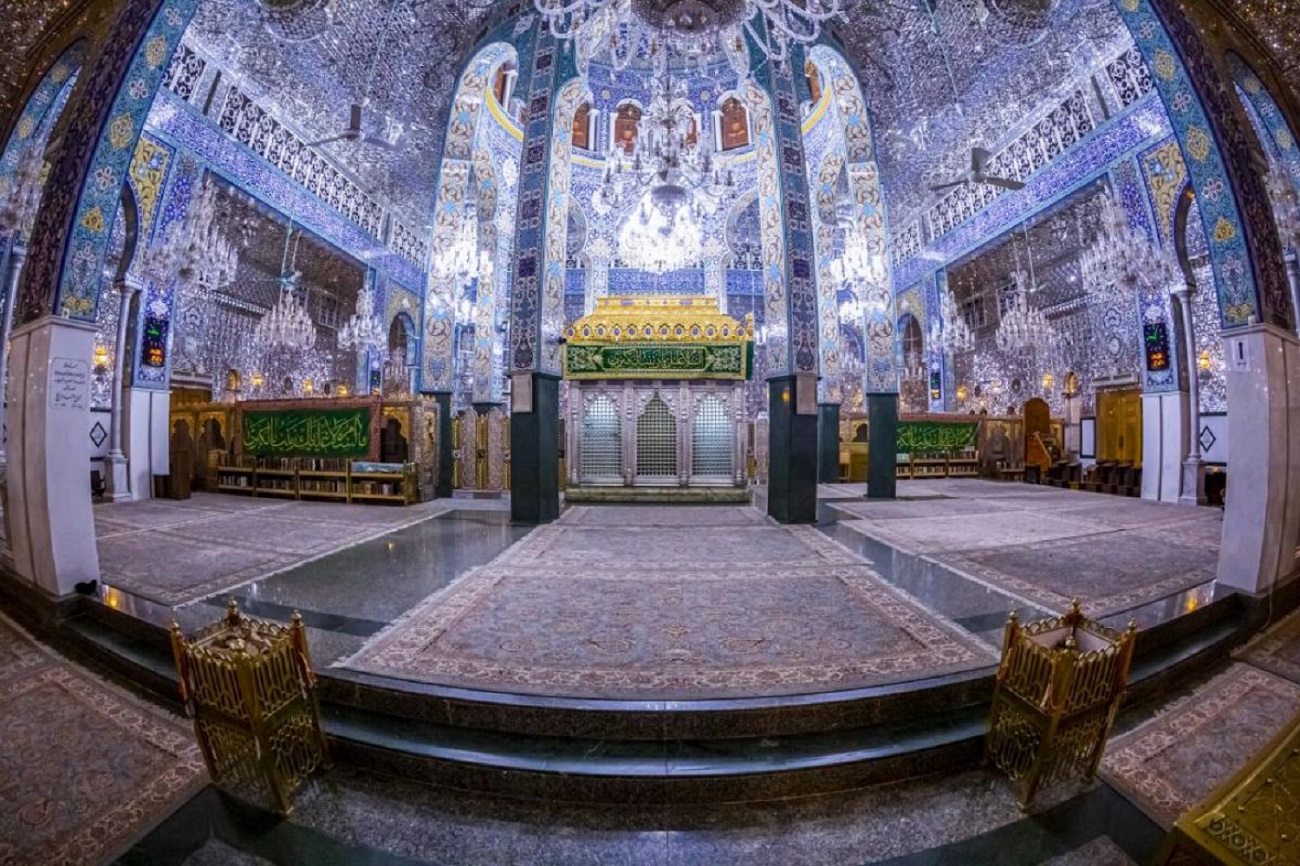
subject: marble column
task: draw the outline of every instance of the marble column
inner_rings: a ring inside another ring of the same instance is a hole
[[[123,376],[126,368],[127,338],[130,321],[129,314],[133,297],[142,288],[137,281],[127,276],[116,280],[113,287],[120,299],[111,390],[111,407],[108,451],[104,459],[105,473],[105,498],[109,503],[132,499],[129,483],[129,459],[122,451],[122,427],[123,405],[125,397]]]
[[[1217,578],[1220,584],[1252,593],[1263,593],[1294,570],[1296,546],[1300,538],[1300,449],[1294,444],[1300,441],[1300,341],[1287,329],[1258,324],[1224,333],[1228,406],[1228,489]]]
[[[453,494],[453,480],[454,454],[451,446],[453,433],[452,399],[453,395],[451,391],[440,391],[427,395],[438,403],[438,434],[439,452],[437,456],[438,464],[437,480],[435,490],[435,498],[450,498]]]
[[[10,374],[16,385],[10,416],[9,508],[11,515],[14,568],[21,578],[53,596],[69,594],[77,582],[99,579],[99,565],[88,477],[90,454],[89,428],[91,363],[95,334],[94,325],[62,318],[44,317],[14,329],[11,342]]]
[[[1202,505],[1206,504],[1205,487],[1205,468],[1201,458],[1200,434],[1201,430],[1199,384],[1196,348],[1195,326],[1192,308],[1192,296],[1196,289],[1194,284],[1187,282],[1174,289],[1172,293],[1181,318],[1184,377],[1187,384],[1187,395],[1186,456],[1182,464],[1180,489],[1178,501],[1185,505]]]
[[[868,499],[895,499],[897,486],[897,442],[899,397],[897,393],[867,393],[868,423],[869,427],[868,456]]]
[[[519,523],[537,524],[551,522],[559,517],[559,376],[533,371],[512,373],[511,439],[510,446],[511,472],[511,518]]]
[[[818,435],[817,378],[812,376],[791,375],[769,378],[769,452],[768,515],[783,523],[815,523],[818,473]]]
[[[8,267],[3,308],[3,319],[0,325],[0,473],[3,473],[7,461],[5,436],[6,424],[6,407],[8,400],[8,348],[14,320],[14,311],[19,295],[19,284],[26,256],[26,247],[20,242],[13,242],[9,249]]]

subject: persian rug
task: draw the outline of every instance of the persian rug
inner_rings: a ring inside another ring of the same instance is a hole
[[[988,666],[996,661],[993,649],[883,581],[861,559],[811,527],[739,526],[707,528],[580,528],[561,523],[539,528],[494,560],[426,599],[341,665],[406,680],[544,695],[638,700],[687,699],[808,693],[879,685]]]
[[[1238,657],[1243,661],[1283,677],[1295,683],[1300,683],[1300,610],[1291,614],[1254,638],[1238,652]]]
[[[207,778],[190,726],[52,655],[0,616],[0,640],[6,660],[13,657],[9,647],[17,635],[42,662],[3,668],[0,680],[0,804],[0,864],[96,864],[111,859],[197,791]]]
[[[1219,552],[1218,532],[1174,531],[1163,527],[1112,532],[1098,536],[1041,542],[934,557],[941,565],[1047,610],[1058,613],[1066,610],[1074,597],[1080,598],[1087,615],[1098,618],[1129,610],[1212,581],[1216,578]]]
[[[758,509],[748,506],[718,506],[692,505],[680,506],[650,505],[615,505],[605,506],[575,505],[565,511],[559,521],[563,525],[647,527],[698,527],[768,525],[770,520]]]
[[[1110,742],[1101,767],[1106,780],[1136,801],[1153,819],[1167,828],[1256,755],[1300,710],[1300,685],[1243,664],[1235,664],[1197,690],[1161,709],[1152,720]]]
[[[206,494],[201,506],[153,501],[140,514],[148,516],[144,526],[128,532],[118,529],[129,516],[97,518],[101,576],[105,584],[170,607],[195,602],[432,518],[452,508],[447,500],[400,508],[307,502],[270,503],[258,508],[247,503],[268,502],[229,495]],[[212,500],[232,500],[243,504],[243,508],[215,508]],[[136,504],[110,506],[130,511]],[[184,521],[174,519],[175,512],[184,515]]]

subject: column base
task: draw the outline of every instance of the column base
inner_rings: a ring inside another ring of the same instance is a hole
[[[128,501],[133,499],[129,485],[130,459],[123,454],[118,452],[106,455],[103,462],[105,474],[105,485],[104,500],[108,502]]]
[[[1178,501],[1180,505],[1195,506],[1202,506],[1207,504],[1207,498],[1205,494],[1205,465],[1200,459],[1190,458],[1182,463],[1182,478],[1181,493]]]

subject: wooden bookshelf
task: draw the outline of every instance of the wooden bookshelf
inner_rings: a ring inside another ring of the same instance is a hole
[[[221,491],[241,494],[254,495],[255,487],[254,468],[250,461],[240,461],[235,463],[219,462],[216,471],[217,490]]]
[[[414,464],[388,464],[354,461],[350,469],[349,482],[349,494],[351,501],[388,502],[411,504],[416,501],[418,491]]]
[[[345,459],[304,458],[300,460],[298,471],[298,484],[299,498],[350,502],[350,461]]]
[[[298,498],[297,461],[293,458],[271,458],[269,459],[259,459],[255,472],[254,495],[287,498]]]

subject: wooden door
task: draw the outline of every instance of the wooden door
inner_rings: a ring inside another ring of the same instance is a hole
[[[1097,399],[1097,458],[1099,462],[1128,462],[1136,466],[1141,464],[1142,452],[1142,409],[1140,392],[1136,389],[1098,391]]]

